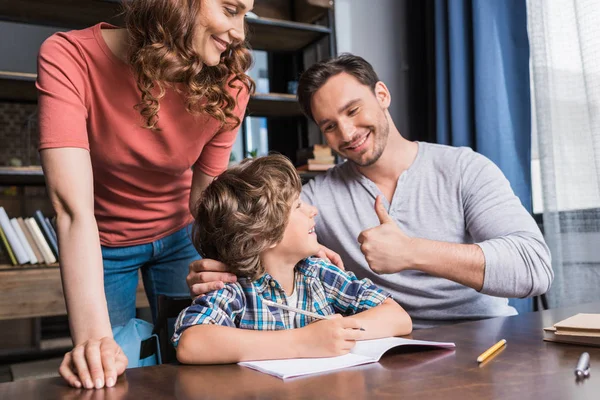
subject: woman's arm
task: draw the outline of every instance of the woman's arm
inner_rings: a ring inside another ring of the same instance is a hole
[[[189,209],[191,214],[195,217],[196,208],[197,202],[200,198],[203,192],[208,186],[215,178],[214,176],[210,176],[201,171],[197,166],[193,170],[193,174],[189,202]]]
[[[73,386],[90,388],[94,387],[112,386],[127,364],[127,360],[113,339],[108,313],[103,282],[103,269],[98,230],[94,214],[93,177],[90,156],[88,150],[77,148],[57,148],[41,150],[41,157],[49,195],[57,217],[57,232],[59,240],[60,269],[74,348],[64,359],[60,369],[61,375]]]
[[[362,340],[373,339],[394,336],[400,336],[409,334],[412,330],[412,321],[410,317],[402,307],[390,297],[381,304],[377,306],[346,318],[352,319],[360,323],[360,325],[364,330]]]
[[[328,357],[347,354],[355,344],[356,340],[362,340],[364,332],[359,330],[359,322],[338,315],[334,318],[316,322],[300,329],[273,331],[261,331],[249,330],[211,324],[191,326],[182,333],[177,346],[177,357],[180,362],[186,364],[218,364],[233,363],[243,361],[294,358]]]

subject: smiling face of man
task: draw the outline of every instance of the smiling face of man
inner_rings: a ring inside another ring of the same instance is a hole
[[[330,147],[339,154],[358,165],[364,167],[374,164],[383,154],[388,139],[390,127],[386,114],[390,98],[388,90],[382,82],[378,82],[374,89],[362,83],[352,75],[343,72],[329,78],[313,95],[311,101],[311,111],[314,119],[324,135]]]

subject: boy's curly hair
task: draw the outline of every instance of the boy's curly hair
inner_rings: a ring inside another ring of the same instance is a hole
[[[212,182],[203,193],[196,206],[196,219],[192,232],[192,241],[202,257],[219,260],[228,266],[231,272],[241,277],[247,277],[255,281],[266,272],[260,261],[260,254],[271,246],[281,241],[287,224],[293,201],[301,192],[301,181],[292,163],[284,155],[274,154],[258,158],[245,160],[238,165],[226,171]]]

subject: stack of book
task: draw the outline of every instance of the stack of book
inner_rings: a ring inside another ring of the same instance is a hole
[[[325,171],[335,166],[335,157],[331,149],[326,145],[322,145],[316,144],[313,148],[313,157],[307,160],[308,164],[308,171]]]
[[[600,347],[600,314],[588,314],[580,313],[557,323],[552,327],[544,328],[544,341],[557,342],[590,346]]]
[[[10,260],[13,265],[38,264],[52,264],[57,262],[58,254],[58,243],[55,229],[50,220],[43,215],[41,211],[37,210],[32,218],[9,218],[4,208],[0,206],[0,241]]]

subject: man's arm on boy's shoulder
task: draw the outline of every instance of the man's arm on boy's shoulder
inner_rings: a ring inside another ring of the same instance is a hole
[[[344,315],[352,315],[346,318],[353,319],[360,322],[361,326],[364,330],[362,339],[370,339],[409,334],[412,330],[412,322],[410,317],[402,307],[391,298],[390,294],[374,285],[369,279],[358,280],[352,272],[343,271],[333,265],[322,260],[316,260],[319,270],[319,277],[324,288],[328,299],[336,311]]]

